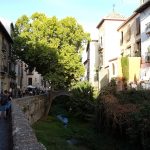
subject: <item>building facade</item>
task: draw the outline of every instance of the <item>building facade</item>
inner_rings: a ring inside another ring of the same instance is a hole
[[[112,75],[112,68],[113,66],[113,70],[117,71],[118,65],[117,67],[117,63],[113,63],[113,65],[110,65],[110,61],[116,59],[119,55],[120,57],[120,45],[119,41],[120,37],[119,33],[117,30],[117,29],[125,20],[125,18],[119,14],[113,11],[112,13],[111,13],[100,21],[100,22],[97,26],[98,31],[99,29],[99,64],[98,68],[99,84],[99,89],[100,89],[106,85],[108,84],[112,77],[116,76],[116,73],[113,73],[113,76],[109,76]]]
[[[118,29],[118,31],[120,34],[120,47],[121,57],[119,63],[121,64],[121,69],[123,74],[124,71],[123,69],[126,67],[127,68],[126,72],[128,72],[127,76],[126,74],[126,79],[128,83],[137,82],[139,82],[140,76],[141,55],[141,42],[140,25],[140,15],[137,13],[135,13],[129,17]],[[126,66],[124,66],[123,61],[124,58],[125,61],[125,57],[128,64],[126,64]],[[123,77],[124,75],[122,74],[122,75]]]
[[[98,51],[99,45],[98,40],[92,40],[88,43],[84,43],[83,46],[84,48],[82,56],[82,62],[84,65],[85,69],[85,73],[83,79],[84,80],[85,80],[89,81],[92,85],[94,87],[97,89],[98,89],[98,77],[97,70],[99,63],[99,55]]]
[[[10,73],[14,70],[12,70],[12,66],[13,62],[11,61],[12,57],[12,52],[11,54],[12,46],[13,42],[11,37],[1,22],[0,23],[0,92],[3,92],[3,90],[8,90],[10,88],[11,84],[11,80],[13,80],[13,75]]]
[[[48,86],[43,79],[43,77],[34,69],[29,68],[23,61],[22,64],[22,84],[21,88],[23,91],[27,89],[28,86],[32,86],[39,89],[43,90],[47,90],[48,88]]]
[[[142,5],[136,10],[135,11],[135,12],[140,14],[140,18],[141,34],[141,55],[142,59],[141,66],[141,83],[142,81],[145,88],[150,88],[150,2],[149,0]]]

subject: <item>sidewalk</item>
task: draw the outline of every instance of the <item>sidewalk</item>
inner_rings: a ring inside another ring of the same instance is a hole
[[[12,150],[12,143],[11,128],[11,123],[10,119],[6,120],[2,118],[0,118],[0,150]]]

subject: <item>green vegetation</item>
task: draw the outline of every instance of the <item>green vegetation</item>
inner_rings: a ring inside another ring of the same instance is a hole
[[[45,14],[39,13],[35,13],[30,17],[24,15],[18,19],[15,25],[14,40],[14,46],[15,54],[23,61],[32,68],[36,68],[37,71],[45,77],[45,78],[51,85],[55,89],[62,89],[70,87],[72,83],[73,84],[80,80],[80,78],[84,73],[84,67],[81,61],[82,42],[85,41],[87,42],[89,39],[89,34],[85,33],[81,25],[72,17],[67,17],[59,21],[56,17],[49,18]]]
[[[127,81],[129,78],[129,62],[128,57],[122,57],[121,59],[121,63],[123,76]]]
[[[73,114],[72,115],[81,119],[89,119],[94,115],[95,107],[95,102],[93,96],[94,91],[93,88],[89,82],[83,81],[84,82],[79,82],[74,86],[72,87],[71,92],[72,93],[71,95],[70,102],[69,100],[67,104],[68,104],[69,108],[71,108],[71,111],[69,111]]]
[[[140,149],[149,150],[150,148],[150,117],[150,91],[147,91],[143,90],[139,91],[133,90],[135,89],[125,91],[117,92],[112,90],[112,89],[116,89],[115,84],[114,85],[110,83],[108,86],[110,88],[104,88],[100,94],[98,98],[96,109],[97,119],[96,118],[97,128],[98,128],[100,132],[107,132],[111,135],[113,136],[122,138],[127,141],[130,146],[130,150],[142,150]]]
[[[133,89],[125,91],[118,92],[114,89],[116,89],[116,83],[114,78],[106,87],[104,87],[101,91],[96,101],[93,98],[93,89],[89,83],[83,82],[78,84],[72,88],[72,97],[59,97],[54,100],[51,111],[49,115],[48,120],[42,120],[36,123],[33,127],[39,140],[49,149],[60,150],[74,150],[78,149],[85,150],[125,150],[142,150],[140,149],[149,150],[150,148],[150,101],[149,99],[150,95],[150,91],[140,90],[142,91],[137,91]],[[69,123],[66,129],[62,122],[58,120],[56,116],[60,114],[65,114],[69,119]],[[72,139],[79,141],[75,144],[70,144],[66,141]],[[92,116],[92,119],[87,119],[87,116]]]
[[[45,145],[47,149],[48,150],[100,150],[98,149],[105,150],[128,150],[126,144],[113,138],[114,137],[109,136],[106,134],[98,134],[91,123],[78,119],[75,118],[71,115],[66,113],[66,111],[62,106],[62,104],[58,104],[58,102],[57,102],[53,104],[53,105],[51,113],[47,120],[41,120],[34,124],[33,128],[39,141]],[[64,127],[63,123],[56,118],[56,116],[60,111],[60,115],[63,111],[68,117],[69,121],[67,128]],[[66,141],[71,139],[73,139],[77,140],[77,143],[73,145],[70,144]]]

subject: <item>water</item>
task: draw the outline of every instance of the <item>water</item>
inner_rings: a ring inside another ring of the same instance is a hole
[[[57,114],[57,118],[64,124],[64,127],[67,127],[68,123],[68,117],[62,114],[58,115]]]

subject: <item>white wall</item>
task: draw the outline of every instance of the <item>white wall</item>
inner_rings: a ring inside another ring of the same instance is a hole
[[[150,35],[148,36],[145,31],[146,27],[146,24],[149,23],[150,23],[150,7],[145,10],[146,11],[141,12],[140,16],[141,22],[141,53],[143,61],[145,58],[145,53],[148,52],[148,48],[150,45]],[[150,82],[150,63],[146,63],[142,65],[141,72],[141,80],[149,80]]]
[[[105,23],[105,34],[104,41],[105,39],[104,52],[104,67],[108,66],[108,64],[109,60],[117,57],[120,56],[121,51],[120,50],[120,34],[117,30],[117,28],[124,22],[122,21],[114,21],[106,20]]]
[[[96,74],[96,70],[98,66],[98,56],[97,58],[98,54],[98,42],[97,41],[93,41],[91,42],[90,43],[90,74],[89,78],[90,84],[91,82],[94,87],[95,84],[94,77]]]
[[[150,7],[148,8],[143,12],[142,12],[140,17],[141,21],[141,46],[142,52],[141,52],[143,57],[144,55],[145,57],[145,52],[147,52],[148,45],[149,47],[150,45],[150,36],[147,35],[145,31],[146,25],[148,23],[150,23]]]

